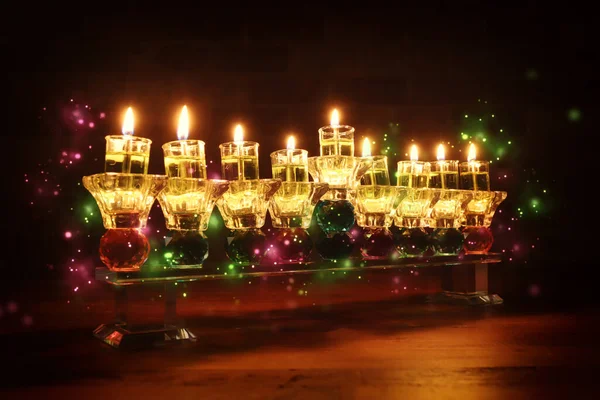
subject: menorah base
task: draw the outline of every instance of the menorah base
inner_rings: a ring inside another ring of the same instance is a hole
[[[464,306],[491,306],[503,304],[503,300],[498,294],[489,294],[488,292],[466,293],[444,291],[428,297],[428,303],[457,305]]]
[[[125,324],[114,323],[112,324],[103,324],[94,330],[94,336],[109,345],[115,348],[131,349],[138,348],[144,348],[169,344],[171,343],[187,341],[192,342],[196,342],[196,337],[189,329],[170,325],[156,325],[132,327]]]
[[[488,264],[484,262],[475,262],[448,266],[443,269],[442,278],[442,292],[429,297],[429,303],[450,304],[473,306],[491,306],[503,304],[503,299],[496,294],[490,294],[488,291]]]

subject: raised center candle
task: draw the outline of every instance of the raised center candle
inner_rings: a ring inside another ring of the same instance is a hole
[[[336,108],[334,109],[331,116],[330,125],[319,128],[320,156],[327,156],[338,155],[349,156],[354,156],[354,133],[355,129],[351,126],[339,124],[339,114]]]
[[[441,143],[437,149],[437,161],[431,162],[428,183],[428,188],[453,189],[457,189],[459,188],[458,160],[445,160],[445,151],[444,147]]]
[[[272,174],[274,179],[280,179],[285,182],[308,182],[308,151],[301,149],[295,149],[295,140],[293,136],[289,136],[287,143],[287,148],[271,153]]]
[[[387,161],[387,157],[382,155],[376,156],[371,156],[371,143],[369,139],[365,137],[362,147],[362,158],[370,158],[372,161],[372,166],[363,176],[360,181],[360,185],[390,185],[390,181]]]
[[[467,162],[463,162],[459,164],[460,180],[460,188],[466,190],[475,190],[488,191],[490,190],[489,167],[489,162],[476,160],[476,150],[475,145],[471,142],[468,153]]]
[[[259,179],[258,148],[259,144],[256,142],[243,140],[243,129],[241,125],[236,125],[234,132],[234,141],[221,144],[220,147],[221,156],[222,178],[228,180],[254,180]]]
[[[189,130],[189,118],[187,108],[185,105],[181,111],[177,132],[178,140],[169,142],[163,145],[164,160],[166,173],[169,178],[198,178],[207,179],[205,153],[205,143],[200,140],[188,140]]]
[[[126,112],[122,128],[122,135],[110,135],[106,136],[105,172],[124,173],[147,174],[149,161],[150,149],[152,141],[150,139],[133,136],[134,130],[134,118],[132,109],[130,106]]]
[[[416,145],[412,145],[410,153],[410,161],[398,161],[398,177],[397,186],[413,188],[426,188],[427,186],[428,176],[430,167],[429,163],[418,161],[418,149]]]

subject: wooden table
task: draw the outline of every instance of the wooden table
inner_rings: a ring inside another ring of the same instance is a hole
[[[133,352],[118,351],[94,339],[90,332],[98,321],[113,314],[112,298],[102,287],[88,293],[85,303],[68,305],[64,300],[33,301],[26,306],[36,322],[34,327],[4,329],[0,349],[4,365],[0,381],[0,398],[125,398],[288,399],[399,399],[572,398],[597,398],[598,391],[600,314],[595,308],[577,312],[513,311],[512,307],[480,309],[421,303],[422,296],[436,289],[425,272],[417,279],[410,280],[410,270],[406,275],[371,277],[368,282],[313,284],[309,296],[298,296],[296,283],[291,291],[282,283],[273,281],[257,286],[224,287],[222,282],[190,287],[178,310],[199,338],[198,343]],[[155,313],[156,293],[138,293],[142,317],[161,316],[161,308]],[[409,281],[415,286],[409,296],[403,289]]]

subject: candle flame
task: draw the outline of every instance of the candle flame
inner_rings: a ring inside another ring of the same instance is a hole
[[[189,132],[189,118],[187,108],[188,107],[184,105],[181,112],[177,131],[177,136],[179,140],[185,140],[188,138]]]
[[[244,131],[242,125],[239,124],[235,126],[234,133],[234,142],[241,142],[243,141]]]
[[[294,150],[295,148],[295,140],[294,136],[289,136],[287,143],[287,149],[290,150]]]
[[[371,144],[369,139],[367,138],[365,138],[363,142],[362,151],[362,156],[365,157],[370,157],[371,155]]]
[[[133,135],[134,131],[134,119],[133,112],[131,107],[129,107],[126,112],[124,119],[124,121],[122,127],[122,134],[125,135]]]
[[[416,145],[412,145],[410,152],[410,160],[413,161],[418,161],[418,148]]]
[[[445,149],[443,145],[444,144],[440,144],[437,149],[437,160],[440,161],[445,160]]]
[[[471,143],[469,147],[467,161],[472,161],[476,159],[476,148],[474,144],[475,143]]]
[[[339,113],[337,109],[334,109],[332,112],[330,121],[330,125],[335,127],[339,126],[340,120]]]

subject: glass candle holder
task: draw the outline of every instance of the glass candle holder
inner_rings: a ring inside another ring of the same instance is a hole
[[[464,218],[463,225],[468,227],[471,226],[481,226],[488,227],[490,226],[497,207],[506,199],[508,193],[499,191],[471,191],[471,195],[470,200],[464,203]]]
[[[462,226],[464,210],[472,198],[473,192],[471,191],[448,189],[431,189],[433,196],[430,204],[431,210],[429,217],[429,226],[433,228],[459,228]]]
[[[150,244],[140,228],[145,228],[150,210],[156,197],[166,184],[166,176],[140,174],[105,173],[82,177],[84,186],[92,195],[96,201],[101,213],[104,226],[108,231],[101,238],[99,250],[101,260],[110,270],[125,271],[136,271],[146,260],[150,250]]]
[[[398,167],[398,177],[397,186],[412,188],[426,188],[427,186],[428,177],[430,170],[430,166],[428,162],[418,161],[399,161],[397,165]]]
[[[107,135],[106,140],[105,167],[105,173],[148,174],[148,167],[151,143],[150,139],[138,137],[131,135]]]
[[[231,181],[237,180],[241,181],[246,180],[254,180],[259,179],[259,166],[258,155],[259,143],[251,141],[243,141],[239,142],[228,142],[220,145],[222,178]]]
[[[323,156],[319,157],[308,157],[308,169],[315,182],[328,183],[330,188],[341,189],[351,189],[357,186],[360,180],[372,165],[371,157],[335,156]]]
[[[260,228],[264,225],[266,214],[270,201],[273,196],[281,186],[281,181],[273,179],[261,179],[259,180],[238,180],[230,181],[230,186],[228,191],[224,193],[222,197],[218,199],[217,205],[222,216],[226,227],[230,229],[247,229]]]
[[[390,180],[387,160],[387,156],[372,156],[370,157],[364,157],[366,158],[370,158],[372,162],[372,166],[367,170],[360,180],[360,185],[390,185]]]
[[[393,207],[396,195],[397,188],[387,185],[372,185],[367,186],[360,186],[355,189],[355,205],[356,222],[360,227],[373,228],[386,228],[391,226],[393,221],[392,214]]]
[[[395,225],[401,228],[415,228],[428,226],[428,219],[431,208],[431,204],[434,197],[434,191],[427,189],[420,189],[406,188],[400,187],[396,193],[395,205],[397,204],[394,215],[394,221]]]
[[[493,217],[498,206],[507,198],[507,192],[477,191],[472,191],[472,197],[470,201],[466,202],[464,214],[464,232],[465,236],[464,245],[465,252],[468,254],[485,254],[491,249],[493,242],[493,236],[490,227]]]
[[[489,162],[472,160],[473,161],[461,162],[459,166],[460,178],[460,188],[464,190],[471,190],[490,191]]]
[[[308,151],[301,149],[283,149],[271,153],[272,175],[274,179],[279,179],[283,182],[308,182],[309,178],[308,165]]]
[[[354,127],[346,125],[340,125],[332,126],[330,125],[319,128],[320,156],[332,156],[336,155],[345,156],[354,156],[354,134],[355,130]]]
[[[282,182],[280,187],[270,200],[269,209],[273,228],[300,228],[307,229],[309,228],[314,208],[323,195],[327,192],[329,185],[325,183],[305,182]]]
[[[430,170],[428,180],[428,188],[445,189],[459,189],[459,172],[458,168],[459,162],[456,160],[440,160],[436,161],[430,162]]]
[[[214,206],[216,202],[227,190],[229,186],[229,181],[223,180],[208,180],[192,178],[169,178],[165,187],[161,192],[158,198],[160,204],[165,218],[167,230],[184,230],[205,231],[208,227],[208,223]]]
[[[205,152],[205,143],[200,140],[178,140],[166,143],[162,146],[163,150],[166,175],[170,178],[196,178],[207,179]]]

